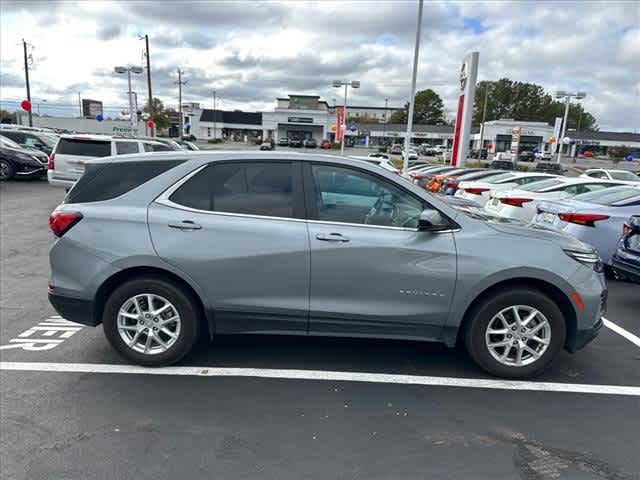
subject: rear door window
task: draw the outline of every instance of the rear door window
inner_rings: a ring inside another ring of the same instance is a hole
[[[124,194],[182,163],[184,161],[163,161],[115,161],[108,163],[93,164],[92,161],[88,163],[85,172],[67,195],[64,203],[82,203],[109,200]]]
[[[138,153],[138,142],[129,141],[131,142],[123,141],[116,141],[116,151],[117,155],[129,154]]]
[[[56,154],[95,157],[106,157],[111,155],[111,141],[83,139],[65,138],[61,138],[56,149]]]
[[[262,216],[293,218],[300,218],[302,214],[300,202],[294,202],[294,189],[301,196],[300,181],[294,182],[294,177],[298,177],[297,172],[294,176],[294,164],[290,162],[262,162],[248,163],[232,162],[209,166],[191,178],[170,196],[170,200],[177,204],[201,210]]]

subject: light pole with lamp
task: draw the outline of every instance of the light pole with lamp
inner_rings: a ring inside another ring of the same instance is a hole
[[[143,68],[138,66],[127,66],[129,67],[115,66],[114,72],[119,74],[123,74],[127,73],[128,79],[128,90],[129,104],[130,122],[132,129],[135,129],[137,124],[137,116],[135,110],[134,100],[133,96],[131,80],[131,73],[138,74],[143,74]]]
[[[350,86],[353,88],[360,88],[360,81],[349,81],[333,80],[332,84],[334,88],[339,88],[344,86],[344,96],[343,119],[344,124],[337,127],[342,128],[341,149],[341,155],[344,155],[345,140],[345,136],[347,119],[347,103],[348,87]]]
[[[576,92],[556,91],[556,98],[558,99],[565,98],[565,109],[560,138],[557,139],[558,145],[558,150],[557,163],[560,163],[562,152],[562,143],[564,143],[564,138],[566,133],[570,101],[572,97],[576,98],[578,100],[582,99],[586,97],[586,92]]]

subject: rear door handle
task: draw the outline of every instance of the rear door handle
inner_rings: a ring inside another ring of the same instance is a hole
[[[168,224],[169,227],[185,231],[198,230],[202,228],[202,226],[190,220],[184,220],[180,222],[172,222]]]
[[[343,234],[337,233],[331,233],[329,234],[318,234],[317,233],[316,238],[321,241],[338,242],[349,242],[349,238],[342,235]]]

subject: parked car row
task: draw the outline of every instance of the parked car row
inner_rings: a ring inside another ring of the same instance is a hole
[[[0,180],[5,181],[15,177],[28,178],[49,177],[50,183],[70,187],[84,170],[84,163],[90,159],[108,156],[148,152],[189,150],[194,151],[200,149],[192,142],[185,139],[173,139],[158,137],[127,137],[81,134],[58,134],[50,130],[13,125],[1,125],[0,130]]]
[[[617,249],[623,248],[617,258],[633,258],[633,248],[637,247],[629,222],[634,225],[639,222],[629,220],[632,215],[640,215],[640,178],[629,171],[598,169],[586,171],[583,176],[570,178],[542,171],[523,172],[486,168],[462,168],[447,166],[426,165],[409,169],[409,177],[414,183],[430,192],[451,195],[474,207],[477,212],[490,217],[531,224],[536,227],[550,228],[573,236],[593,246],[601,256],[608,273],[631,279],[635,279],[632,264],[625,264],[627,274],[620,268],[620,272],[613,266]],[[619,238],[623,231],[627,236],[624,241]]]
[[[294,148],[318,148],[318,146],[322,148],[330,148],[330,142],[325,139],[318,145],[318,142],[314,138],[303,139],[295,138],[281,137],[278,141],[278,146],[286,146]],[[274,149],[275,144],[271,144],[274,146],[270,149]]]

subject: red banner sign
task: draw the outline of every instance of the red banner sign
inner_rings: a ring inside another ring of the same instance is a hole
[[[336,106],[336,126],[337,124],[336,132],[336,136],[335,138],[336,142],[341,142],[343,137],[344,131],[344,125],[345,121],[344,114],[344,106]]]

